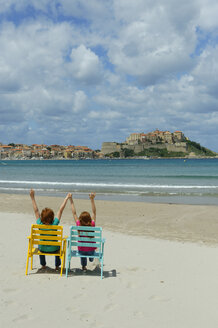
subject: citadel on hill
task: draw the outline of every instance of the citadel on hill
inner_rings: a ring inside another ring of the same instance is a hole
[[[146,156],[151,157],[151,156],[160,157],[180,157],[211,156],[215,156],[217,154],[195,142],[191,141],[180,131],[176,131],[172,133],[168,131],[161,131],[157,129],[155,131],[147,133],[133,133],[128,137],[124,143],[108,142],[104,142],[102,145],[102,152],[105,156],[116,157]]]

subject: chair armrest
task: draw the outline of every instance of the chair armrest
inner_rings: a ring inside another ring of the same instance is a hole
[[[66,240],[67,246],[68,249],[70,238],[69,236]]]
[[[101,250],[103,254],[104,252],[104,248],[105,238],[103,238],[102,241],[102,245]]]

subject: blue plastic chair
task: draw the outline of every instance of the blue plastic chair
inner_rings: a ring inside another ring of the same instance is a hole
[[[68,275],[68,270],[70,270],[70,266],[71,258],[74,257],[81,257],[90,258],[90,257],[99,259],[101,266],[101,280],[103,277],[103,266],[104,246],[105,240],[102,236],[102,228],[100,227],[75,226],[74,226],[70,226],[70,234],[67,240],[67,244],[66,267],[66,278]],[[78,246],[83,247],[92,247],[92,243],[93,243],[93,247],[97,248],[93,256],[81,255],[78,250]]]

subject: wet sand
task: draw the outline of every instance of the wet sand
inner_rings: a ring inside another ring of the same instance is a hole
[[[218,229],[218,206],[210,205],[193,205],[171,204],[141,203],[143,202],[122,202],[98,200],[96,195],[97,219],[97,224],[110,231],[115,231],[127,234],[141,236],[147,236],[162,239],[181,241],[198,242],[217,245],[218,241],[217,233]],[[32,206],[29,195],[0,194],[0,212],[21,213],[25,213],[30,215],[30,223],[34,221]],[[44,207],[51,207],[56,214],[63,198],[58,197],[35,196],[40,210]],[[74,199],[78,214],[84,210],[91,211],[91,208],[89,199],[85,200]],[[67,204],[62,220],[62,224],[73,224],[72,214],[70,208],[70,204]]]

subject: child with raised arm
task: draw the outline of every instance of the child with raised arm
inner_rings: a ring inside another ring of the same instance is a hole
[[[52,209],[48,208],[44,208],[41,213],[41,216],[35,199],[35,193],[33,189],[31,189],[30,192],[30,196],[32,201],[33,209],[35,214],[36,220],[36,224],[45,225],[58,225],[61,219],[63,211],[69,198],[72,194],[68,194],[65,198],[61,206],[60,207],[56,217],[54,217],[54,213]],[[54,253],[59,251],[59,246],[39,245],[39,250],[46,253]],[[46,264],[45,255],[39,255],[40,261],[40,263],[42,267],[42,269],[46,269]],[[61,261],[59,256],[55,256],[55,266],[57,271],[59,267],[61,265]]]
[[[69,198],[70,202],[71,202],[71,206],[74,219],[77,226],[95,226],[96,218],[96,208],[94,200],[96,193],[92,193],[88,195],[91,201],[92,212],[92,216],[91,217],[90,213],[85,211],[80,214],[79,218],[78,219],[74,203],[72,198],[72,194]],[[78,246],[79,254],[84,255],[90,256],[89,259],[90,262],[93,262],[94,258],[92,258],[92,254],[93,256],[96,248],[94,247],[84,247]],[[87,272],[87,258],[80,257],[83,272]]]

